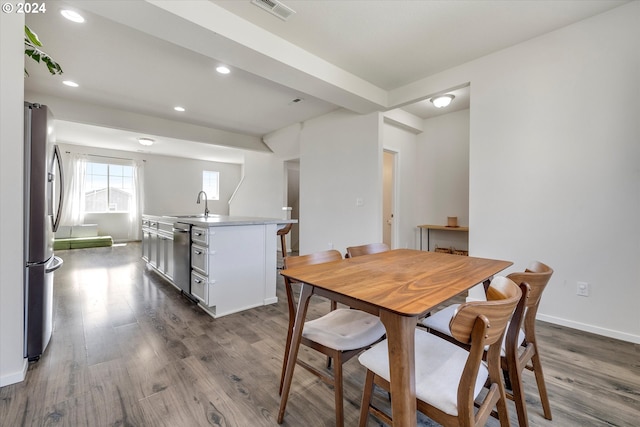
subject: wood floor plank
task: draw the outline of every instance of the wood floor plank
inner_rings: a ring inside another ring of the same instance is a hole
[[[66,263],[55,275],[54,296],[54,335],[42,359],[30,364],[25,382],[0,388],[0,426],[225,426],[275,426],[279,404],[278,387],[288,320],[286,299],[280,276],[278,280],[278,303],[215,319],[205,313],[140,260],[140,245],[135,243],[120,247],[58,251]],[[531,427],[638,426],[640,418],[640,346],[539,321],[537,326],[540,348],[554,421],[544,420],[533,374],[525,371],[524,385]],[[283,426],[325,427],[335,425],[333,389],[299,366],[295,371]],[[357,425],[365,369],[354,359],[344,365],[345,426]],[[329,304],[320,298],[311,300],[309,318],[319,317],[328,310]],[[324,366],[325,358],[303,347],[299,357],[319,367]],[[508,401],[511,425],[518,426],[513,403]],[[375,398],[382,407],[389,404],[385,393],[376,392]],[[430,420],[418,414],[420,427],[435,426]],[[486,426],[499,427],[499,421],[490,418]],[[370,416],[369,427],[383,424]]]

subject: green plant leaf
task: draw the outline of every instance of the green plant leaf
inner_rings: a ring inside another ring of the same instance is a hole
[[[25,37],[24,41],[25,45],[25,55],[31,58],[37,63],[44,62],[49,71],[52,75],[63,73],[61,66],[50,56],[39,48],[42,44],[39,39],[36,33],[32,32],[25,24]],[[25,76],[29,75],[25,67]]]
[[[25,25],[25,35],[28,40],[32,43],[37,46],[42,47],[42,44],[39,39],[36,33],[33,32],[29,27]]]
[[[62,74],[62,70],[60,66],[48,56],[47,56],[43,58],[42,57],[43,62],[47,65],[49,72],[54,75],[57,74]]]

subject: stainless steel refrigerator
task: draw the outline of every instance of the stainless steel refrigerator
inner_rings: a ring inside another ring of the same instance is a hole
[[[64,197],[63,173],[59,147],[54,144],[53,125],[53,117],[47,106],[25,102],[24,110],[25,122],[25,134],[24,221],[24,256],[25,260],[24,293],[25,300],[24,315],[24,356],[30,360],[38,360],[45,350],[51,337],[53,326],[53,274],[63,263],[62,259],[53,254],[54,233],[58,228]]]

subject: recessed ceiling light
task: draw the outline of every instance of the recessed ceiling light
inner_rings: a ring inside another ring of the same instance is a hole
[[[62,16],[71,21],[78,23],[83,23],[85,20],[80,14],[75,11],[67,9],[65,9],[61,11]]]
[[[155,142],[153,139],[144,137],[141,137],[137,139],[139,143],[145,146],[150,146]]]
[[[228,74],[230,73],[230,69],[226,66],[222,65],[216,68],[216,71],[221,74]]]
[[[176,106],[175,108],[174,106],[174,110],[180,112],[184,112],[185,110],[185,108],[180,106]]]
[[[444,94],[446,95],[441,95],[431,98],[430,100],[433,104],[435,107],[440,108],[447,107],[455,97],[454,95],[448,94]]]
[[[73,87],[75,88],[80,86],[78,84],[74,82],[69,80],[66,80],[62,82],[63,84],[69,86],[69,87]]]

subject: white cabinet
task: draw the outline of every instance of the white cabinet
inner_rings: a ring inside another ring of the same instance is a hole
[[[165,221],[158,221],[156,246],[157,250],[156,257],[157,255],[157,269],[171,280],[173,277],[173,223]]]
[[[163,237],[163,241],[165,258],[164,271],[165,275],[171,279],[173,279],[174,266],[173,243],[173,238]]]
[[[192,227],[191,267],[191,293],[202,302],[205,309],[215,317],[226,315],[251,308],[276,302],[275,289],[276,273],[276,224],[260,224],[258,225],[224,226],[214,226],[204,229],[197,227]]]
[[[143,219],[142,224],[142,257],[146,262],[150,262],[150,246],[151,232],[149,228],[149,220]]]
[[[193,243],[202,246],[208,246],[208,235],[209,233],[207,228],[197,227],[193,226],[191,233],[191,239]]]
[[[157,256],[158,252],[157,247],[157,228],[158,224],[157,221],[151,219],[147,219],[145,225],[143,219],[143,256],[150,265],[154,267],[157,267],[158,260]]]
[[[191,294],[203,303],[208,304],[208,297],[209,285],[207,277],[197,273],[196,271],[192,271],[191,276]]]
[[[206,220],[180,217],[179,221],[190,225],[190,292],[193,297],[205,311],[215,318],[259,306],[276,303],[277,253],[277,220],[260,218],[239,218],[215,216]],[[179,288],[174,282],[174,265],[173,224],[179,217],[164,217],[144,214],[142,218],[142,257],[152,268]]]
[[[173,278],[173,239],[168,237],[161,234],[157,234],[156,249],[157,249],[156,256],[156,263],[155,267],[162,273],[170,278]]]
[[[173,278],[173,223],[150,216],[143,216],[142,221],[142,258],[151,266],[170,280]]]
[[[206,247],[199,246],[195,243],[192,243],[191,250],[191,265],[192,269],[204,275],[208,275],[209,270],[208,265],[209,258],[208,257],[208,251]]]

